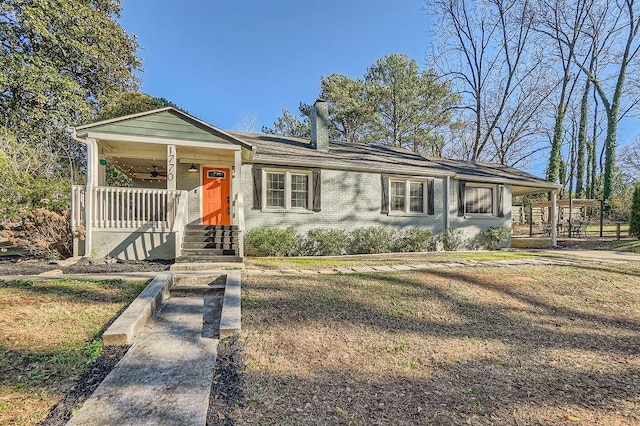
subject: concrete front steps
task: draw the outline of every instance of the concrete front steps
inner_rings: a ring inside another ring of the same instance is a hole
[[[182,256],[176,259],[176,263],[190,263],[203,262],[232,263],[241,264],[243,260],[239,253],[239,234],[238,227],[234,225],[186,225],[182,249]]]

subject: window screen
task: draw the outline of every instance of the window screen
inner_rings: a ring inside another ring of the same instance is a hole
[[[391,181],[391,195],[390,199],[391,203],[391,211],[405,211],[405,181]]]
[[[487,187],[475,187],[467,185],[465,189],[465,194],[466,198],[465,203],[465,212],[472,214],[493,214],[493,188]]]
[[[285,173],[267,173],[267,186],[266,190],[267,200],[267,207],[285,207]]]
[[[291,174],[291,208],[308,208],[309,190],[309,175],[303,175]]]

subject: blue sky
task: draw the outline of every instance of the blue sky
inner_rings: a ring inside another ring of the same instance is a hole
[[[319,93],[321,77],[339,73],[355,78],[364,76],[368,66],[389,53],[404,53],[422,66],[431,41],[432,20],[423,8],[425,0],[278,0],[274,1],[256,0],[215,1],[211,0],[124,0],[120,22],[127,32],[135,34],[138,38],[144,71],[140,73],[143,92],[170,100],[194,115],[217,127],[229,130],[239,129],[244,118],[257,118],[256,132],[263,126],[271,126],[285,108],[297,115],[299,102],[313,103]],[[638,133],[636,120],[624,119],[619,127],[619,145],[624,146],[633,141]],[[541,176],[547,163],[548,150],[537,155],[527,169]]]
[[[290,1],[239,0],[233,1],[189,0],[180,2],[164,0],[124,0],[120,22],[127,32],[136,34],[140,47],[139,55],[143,60],[142,91],[158,97],[164,97],[209,123],[224,129],[237,129],[244,117],[257,117],[256,132],[264,125],[271,126],[284,108],[297,114],[298,102],[312,103],[319,94],[321,77],[337,72],[354,78],[363,76],[368,66],[389,53],[404,53],[422,65],[429,43],[430,18],[423,9],[424,0],[356,0]]]

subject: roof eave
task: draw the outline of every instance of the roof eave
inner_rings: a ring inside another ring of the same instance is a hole
[[[78,126],[75,129],[79,137],[86,137],[90,129],[93,128],[105,125],[155,114],[166,111],[172,111],[207,128],[214,134],[229,140],[238,144],[242,147],[250,151],[254,151],[254,147],[245,141],[229,133],[191,115],[171,106],[165,107],[129,115]]]

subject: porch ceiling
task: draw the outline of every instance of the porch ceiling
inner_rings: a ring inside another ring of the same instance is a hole
[[[125,141],[98,141],[99,154],[109,161],[121,172],[131,177],[154,178],[162,179],[166,175],[167,161],[167,145],[129,142]],[[177,146],[176,150],[178,163],[189,163],[209,165],[225,164],[230,165],[234,163],[234,156],[233,151],[216,148],[193,147],[189,146]],[[158,175],[151,176],[152,172]]]
[[[517,196],[537,194],[546,193],[558,189],[555,187],[532,187],[528,186],[512,185],[512,195]]]

